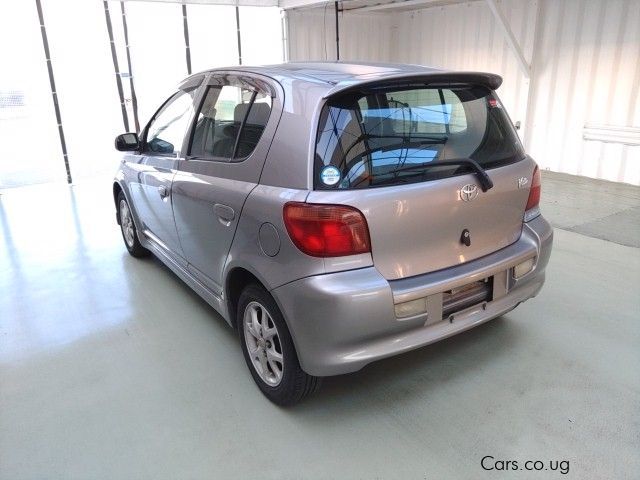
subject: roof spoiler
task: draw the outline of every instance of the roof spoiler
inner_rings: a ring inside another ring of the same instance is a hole
[[[395,74],[382,76],[377,75],[367,78],[367,75],[362,75],[356,78],[340,82],[325,94],[324,99],[339,93],[362,91],[367,91],[373,88],[381,88],[403,86],[410,84],[449,86],[459,84],[468,84],[485,86],[493,90],[499,88],[503,81],[502,77],[496,74],[479,72],[445,72],[423,73],[410,72],[410,73]]]

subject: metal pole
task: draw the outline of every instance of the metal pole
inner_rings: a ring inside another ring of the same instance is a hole
[[[236,5],[236,17],[237,35],[238,57],[239,66],[240,65],[242,65],[242,60],[241,39],[240,22],[239,7],[240,6]]]
[[[541,52],[542,42],[542,36],[541,32],[542,26],[542,1],[536,1],[535,9],[535,15],[533,31],[532,49],[530,77],[525,79],[525,83],[527,94],[524,115],[524,132],[521,133],[525,148],[530,149],[532,141],[533,120],[533,116],[535,109],[535,105],[533,101],[537,92],[537,83],[535,74],[537,62]]]
[[[182,4],[183,24],[185,44],[185,48],[187,69],[188,75],[191,75],[192,71],[191,64],[190,47],[188,26],[187,9],[186,4]]]
[[[336,44],[336,58],[339,62],[340,58],[339,43],[339,13],[338,2],[337,0],[334,2],[335,16],[335,22]]]
[[[140,129],[138,113],[137,97],[135,92],[133,76],[131,59],[129,45],[127,21],[126,20],[125,4],[124,0],[121,0],[121,10],[125,44],[126,50],[127,62],[129,73],[129,79],[132,103],[132,106],[136,133],[140,133]]]
[[[44,51],[47,64],[48,73],[51,91],[58,129],[61,147],[66,171],[67,181],[70,185],[72,183],[72,179],[68,157],[65,138],[62,123],[60,110],[57,95],[52,64],[47,37],[45,24],[40,0],[35,0],[38,14],[41,32]]]
[[[128,116],[125,103],[122,83],[119,68],[116,51],[112,27],[109,10],[108,2],[107,0],[103,0],[103,4],[105,12],[105,16],[107,29],[110,43],[111,53],[115,73],[118,92],[125,131],[129,132],[129,127]]]
[[[288,49],[289,51],[288,30],[288,20],[287,15],[288,15],[286,10],[282,9],[281,12],[281,24],[282,46],[282,58],[283,62],[287,62],[289,58],[289,54]]]

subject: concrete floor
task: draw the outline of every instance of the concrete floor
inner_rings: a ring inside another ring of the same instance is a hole
[[[556,227],[624,245],[640,248],[640,187],[559,173],[543,172],[543,183],[544,193],[543,200],[544,214]]]
[[[638,247],[640,188],[545,173],[543,181],[544,212],[558,227],[547,283],[540,295],[502,318],[435,345],[369,366],[359,373],[327,379],[320,393],[294,409],[278,409],[261,396],[246,369],[236,337],[224,321],[155,259],[136,261],[126,253],[115,223],[109,184],[35,188],[5,192],[0,200],[0,479],[82,478],[152,479],[199,478],[325,479],[562,478],[560,472],[484,472],[479,463],[486,454],[502,460],[570,461],[569,479],[637,478],[640,471],[640,251]],[[610,224],[627,227],[622,232],[608,232]]]

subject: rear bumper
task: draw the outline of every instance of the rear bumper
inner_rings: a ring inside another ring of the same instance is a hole
[[[451,268],[396,281],[388,281],[373,267],[309,277],[276,288],[272,292],[286,319],[303,369],[311,375],[328,376],[357,371],[369,363],[423,346],[451,336],[504,314],[538,293],[544,283],[546,266],[550,257],[553,235],[552,229],[543,217],[539,216],[524,225],[522,235],[516,243],[485,257]],[[493,293],[492,300],[463,310],[443,319],[442,314],[442,292],[488,277],[493,277]],[[427,297],[428,313],[405,319],[396,319],[394,304]],[[535,258],[534,270],[517,280],[513,278],[511,268],[530,258]]]

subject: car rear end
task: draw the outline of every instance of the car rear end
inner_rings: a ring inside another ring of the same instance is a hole
[[[355,84],[331,93],[319,110],[314,154],[309,165],[313,188],[304,202],[288,202],[283,209],[284,224],[291,241],[306,256],[325,259],[326,274],[309,276],[276,288],[273,293],[285,314],[304,370],[313,375],[323,376],[356,371],[370,362],[440,340],[508,312],[522,302],[536,295],[542,286],[552,243],[552,229],[540,214],[540,172],[534,161],[526,155],[508,116],[495,93],[500,77],[483,74],[448,74]]]

